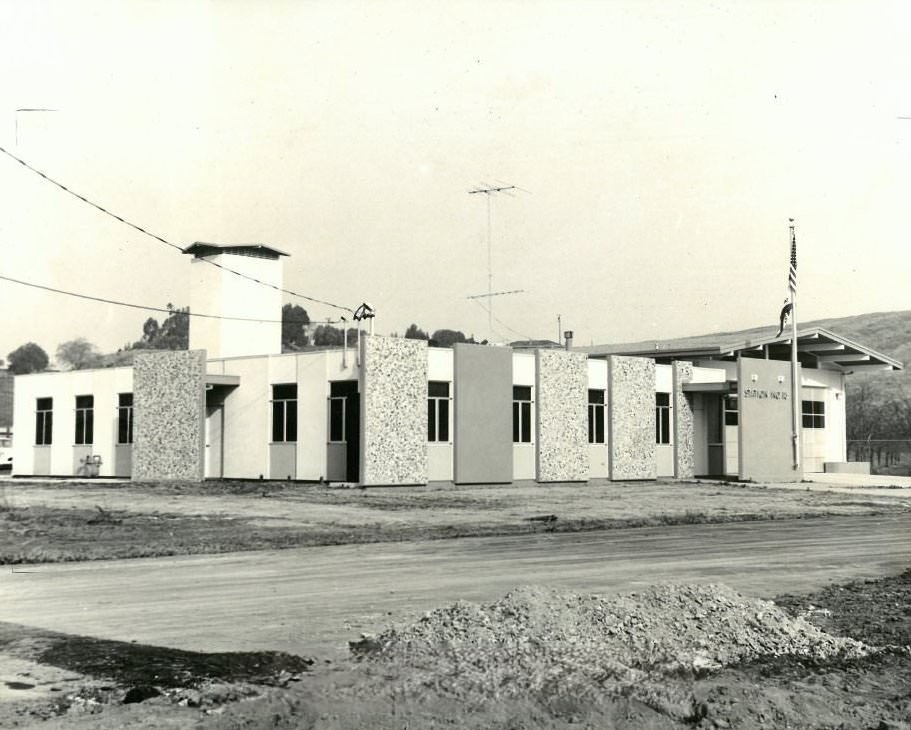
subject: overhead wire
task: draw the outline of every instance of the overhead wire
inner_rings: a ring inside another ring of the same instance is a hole
[[[240,317],[183,311],[179,309],[151,306],[132,303],[69,291],[22,280],[0,274],[0,279],[24,286],[91,301],[148,311],[152,311],[173,314],[184,314],[188,316],[220,320],[243,321],[261,323],[324,324],[337,324],[343,320],[324,320],[318,321],[262,319],[260,318]]]
[[[74,191],[1,146],[0,151],[29,170],[72,196],[133,229],[183,253],[183,247],[173,243],[158,235],[110,211],[82,195]],[[298,298],[330,307],[347,312],[352,312],[351,308],[289,290],[261,280],[200,256],[199,260],[240,277]]]
[[[491,312],[489,307],[484,305],[479,299],[471,299],[489,314],[496,321],[507,330],[528,340],[536,339],[514,329],[501,320],[501,319]]]

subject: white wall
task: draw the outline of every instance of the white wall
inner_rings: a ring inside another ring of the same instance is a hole
[[[114,368],[54,373],[44,373],[16,376],[14,388],[14,423],[16,427],[13,443],[13,473],[19,475],[33,475],[36,449],[50,451],[50,474],[57,476],[75,475],[74,454],[88,452],[103,459],[98,476],[114,476],[119,393],[133,393],[133,372],[131,367]],[[90,448],[75,445],[75,398],[79,395],[94,395],[94,414],[93,443]],[[36,398],[53,397],[53,425],[52,444],[49,448],[35,446]]]
[[[193,317],[190,323],[190,349],[205,349],[211,358],[277,354],[281,352],[281,319],[282,295],[280,290],[261,285],[194,257],[191,269],[191,312],[249,319],[262,318],[261,322]],[[270,259],[225,253],[204,257],[220,265],[281,289],[283,265],[282,258]]]

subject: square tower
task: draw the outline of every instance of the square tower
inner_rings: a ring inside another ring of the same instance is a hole
[[[283,267],[282,257],[289,254],[261,244],[222,245],[197,242],[183,250],[192,256],[190,310],[192,314],[216,315],[221,318],[191,317],[189,335],[189,350],[206,349],[208,358],[281,354],[281,322]]]

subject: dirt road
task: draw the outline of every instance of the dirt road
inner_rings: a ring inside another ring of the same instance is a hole
[[[490,600],[519,584],[544,583],[582,591],[607,592],[665,581],[723,582],[747,594],[768,597],[784,591],[806,591],[837,581],[896,573],[911,565],[911,516],[853,517],[635,529],[612,531],[330,547],[222,555],[14,567],[0,574],[0,620],[67,632],[197,650],[275,649],[330,658],[343,654],[346,641],[414,617],[427,609],[459,599]]]

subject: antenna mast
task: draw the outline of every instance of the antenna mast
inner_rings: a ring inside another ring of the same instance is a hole
[[[487,299],[489,339],[492,340],[492,321],[493,317],[492,310],[492,297],[495,295],[492,287],[492,250],[491,197],[495,194],[502,193],[511,194],[509,191],[520,189],[514,185],[490,186],[486,184],[480,187],[468,191],[468,194],[484,194],[487,199],[487,240],[488,286]],[[484,297],[486,295],[480,295],[477,297],[468,297],[472,299]],[[500,292],[503,293],[515,293],[513,292]]]

